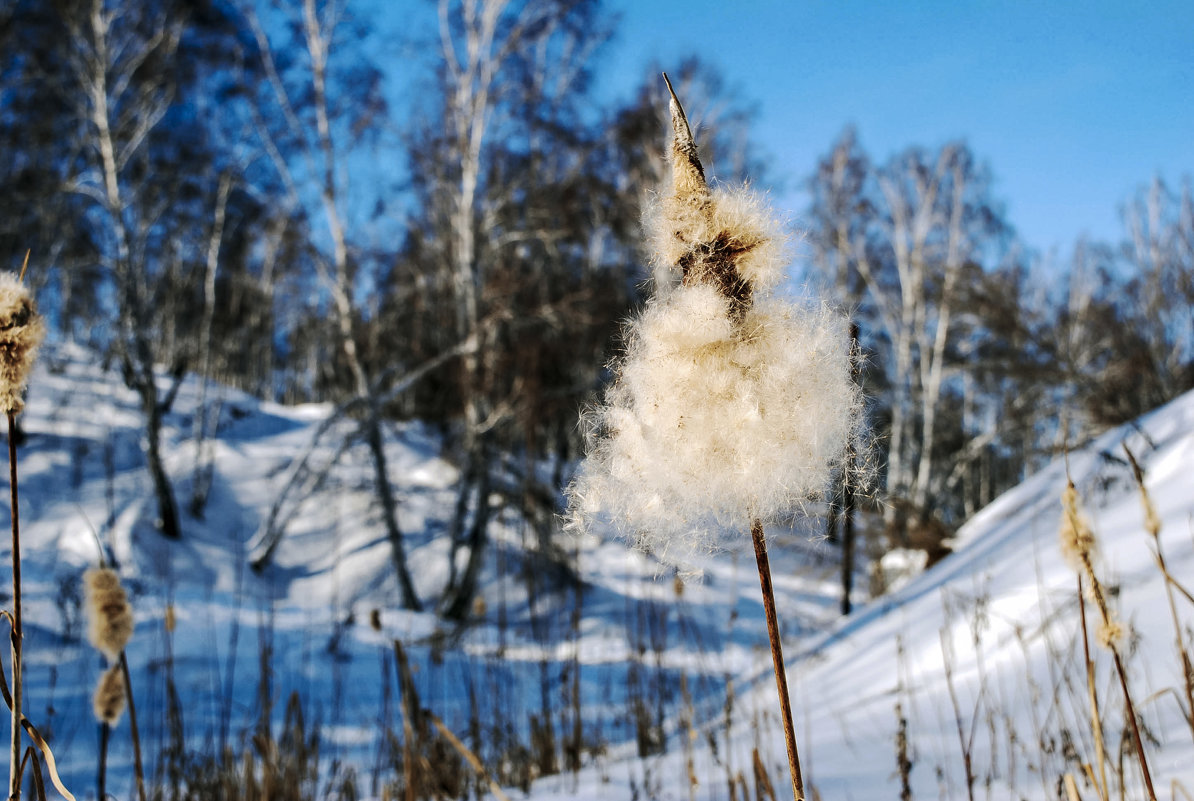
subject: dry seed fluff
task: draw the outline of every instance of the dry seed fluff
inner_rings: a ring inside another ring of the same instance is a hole
[[[646,219],[647,238],[655,257],[657,294],[628,326],[625,353],[614,366],[615,377],[602,402],[584,414],[588,453],[569,492],[573,528],[584,529],[602,518],[665,562],[685,566],[699,553],[723,544],[723,530],[745,531],[755,518],[770,519],[822,491],[854,435],[860,407],[859,393],[850,373],[852,356],[847,320],[823,306],[793,302],[773,291],[786,280],[783,227],[759,196],[745,188],[727,192],[708,188],[682,109],[673,101],[673,188]]]

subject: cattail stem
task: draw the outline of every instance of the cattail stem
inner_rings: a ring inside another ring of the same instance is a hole
[[[1095,783],[1099,798],[1103,801],[1109,801],[1109,787],[1106,774],[1105,743],[1102,728],[1096,683],[1094,663],[1091,657],[1086,617],[1085,596],[1082,575],[1078,573],[1078,597],[1089,703],[1091,707],[1091,721],[1097,765],[1099,770],[1098,779]]]
[[[13,624],[11,635],[13,700],[12,706],[9,799],[20,799],[20,773],[22,736],[21,731],[21,706],[23,686],[22,665],[22,645],[23,630],[22,626],[18,494],[15,412],[8,411],[8,437],[10,472],[12,542]]]
[[[97,798],[101,801],[106,798],[106,777],[108,746],[111,728],[109,724],[105,722],[100,722],[100,739],[98,760],[97,781]]]
[[[758,568],[763,604],[765,613],[786,741],[787,752],[795,801],[804,801],[805,797],[796,740],[777,616],[768,555],[761,520],[757,518],[752,521],[751,532]]]
[[[119,657],[121,669],[124,679],[132,742],[134,750],[134,768],[139,801],[146,801],[146,795],[141,754],[141,748],[130,673],[126,656],[122,650]]]
[[[1127,683],[1125,669],[1118,648],[1113,648],[1112,653],[1122,692],[1124,696],[1125,712],[1130,722],[1135,746],[1143,778],[1150,801],[1157,801],[1157,796],[1154,789],[1134,706]]]

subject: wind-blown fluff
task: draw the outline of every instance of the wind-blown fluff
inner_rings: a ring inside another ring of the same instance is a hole
[[[759,197],[746,189],[731,192],[709,191],[682,110],[673,99],[673,121],[677,134],[673,147],[674,192],[660,203],[646,227],[657,260],[672,280],[657,281],[661,291],[628,327],[626,350],[603,402],[586,413],[588,456],[570,490],[574,525],[581,527],[603,517],[667,563],[685,564],[696,553],[719,545],[723,528],[744,529],[753,519],[768,519],[821,492],[853,436],[861,404],[851,373],[852,356],[847,321],[824,307],[794,303],[772,293],[784,278],[783,228]]]

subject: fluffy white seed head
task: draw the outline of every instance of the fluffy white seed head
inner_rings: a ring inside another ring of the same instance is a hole
[[[603,516],[666,562],[687,563],[699,552],[719,545],[722,529],[744,530],[754,517],[770,518],[821,492],[854,433],[859,407],[858,391],[850,376],[851,354],[845,321],[829,310],[772,299],[755,301],[738,324],[730,318],[728,303],[713,286],[680,286],[666,299],[652,303],[632,327],[625,359],[604,403],[585,417],[591,434],[588,456],[572,489],[573,508],[582,523]]]
[[[629,326],[626,351],[604,400],[584,416],[588,437],[587,458],[569,492],[574,527],[585,528],[602,517],[666,562],[685,565],[697,553],[719,545],[724,529],[747,530],[754,519],[770,519],[822,491],[853,436],[860,411],[859,392],[852,378],[852,353],[846,320],[823,307],[795,304],[772,293],[785,277],[785,230],[760,197],[745,188],[729,192],[709,189],[683,109],[672,94],[672,189],[647,216],[646,229],[656,268],[657,295]]]

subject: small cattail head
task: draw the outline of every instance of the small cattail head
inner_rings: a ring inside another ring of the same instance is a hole
[[[1126,629],[1116,618],[1112,617],[1100,625],[1096,633],[1097,640],[1103,648],[1114,651],[1122,646],[1126,638]]]
[[[43,319],[37,312],[35,303],[26,285],[13,273],[0,273],[0,412],[19,413],[23,408],[23,396],[29,373],[36,356],[37,349],[44,338],[46,329]]]
[[[1142,486],[1141,490],[1145,521],[1146,530],[1151,536],[1155,538],[1159,537],[1161,530],[1161,522],[1151,498],[1147,491]]]
[[[113,664],[101,676],[93,696],[93,710],[97,721],[112,726],[117,723],[123,712],[126,703],[125,686],[122,669],[119,664]]]
[[[1063,513],[1059,532],[1061,553],[1076,571],[1083,571],[1094,557],[1097,544],[1093,533],[1085,518],[1078,509],[1078,495],[1073,482],[1068,482],[1062,494]]]
[[[88,637],[90,642],[113,663],[127,644],[133,633],[134,625],[131,607],[128,602],[127,595],[115,571],[106,567],[89,569],[84,575],[85,605],[88,622]]]

